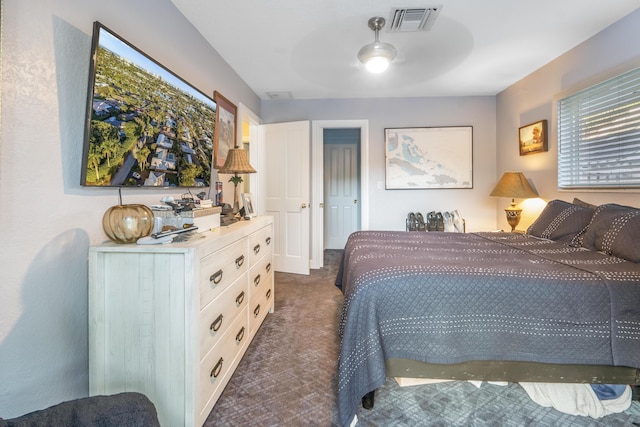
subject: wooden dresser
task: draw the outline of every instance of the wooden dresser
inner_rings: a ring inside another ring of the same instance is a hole
[[[264,216],[241,222],[193,237],[186,242],[165,245],[107,244],[90,248],[89,258],[89,369],[90,395],[111,394],[127,391],[143,392],[155,404],[161,426],[202,426],[268,312],[273,312],[274,293],[272,264],[274,239],[272,218]]]

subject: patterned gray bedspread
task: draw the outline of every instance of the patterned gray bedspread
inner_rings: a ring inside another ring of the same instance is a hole
[[[363,231],[352,234],[347,242],[336,284],[343,292],[345,297],[340,326],[342,341],[338,378],[338,407],[340,423],[347,426],[352,420],[362,396],[384,384],[386,358],[407,358],[426,362],[447,364],[473,360],[496,360],[529,361],[562,364],[595,364],[640,367],[640,265],[592,251],[525,235],[508,233],[432,233],[377,231]]]

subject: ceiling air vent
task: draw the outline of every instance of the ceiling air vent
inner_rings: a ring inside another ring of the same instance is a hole
[[[401,8],[396,8],[392,9],[389,21],[390,25],[388,29],[389,32],[406,32],[425,31],[430,30],[434,23],[437,16],[442,8],[442,6],[431,6],[429,7]]]

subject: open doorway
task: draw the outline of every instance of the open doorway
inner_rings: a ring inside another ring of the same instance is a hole
[[[323,173],[324,205],[324,249],[343,249],[350,234],[360,229],[360,173],[359,169],[360,161],[360,128],[339,128],[337,129],[325,129],[323,134],[324,160]]]
[[[310,268],[314,269],[323,268],[323,263],[325,238],[324,227],[325,222],[324,171],[324,136],[325,130],[333,131],[341,129],[359,129],[359,151],[358,162],[359,189],[357,203],[359,218],[359,230],[367,230],[369,226],[369,168],[368,161],[369,155],[368,120],[324,120],[312,122],[312,167],[311,172],[312,178],[311,213],[312,217],[311,224],[311,251]],[[353,204],[353,197],[350,202]]]

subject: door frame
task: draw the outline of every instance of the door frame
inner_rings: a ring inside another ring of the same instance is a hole
[[[247,121],[249,128],[249,162],[257,171],[264,170],[265,162],[263,139],[259,131],[259,127],[262,123],[262,120],[244,104],[240,103],[238,105],[237,117],[236,146],[243,147],[242,132],[242,123]],[[264,214],[264,200],[261,199],[265,193],[265,180],[261,179],[260,173],[251,176],[249,187],[249,191],[258,202],[257,207],[259,216]]]
[[[355,128],[360,128],[360,229],[367,230],[369,226],[369,120],[317,120],[312,122],[311,155],[311,233],[310,269],[318,269],[323,267],[324,249],[324,211],[323,207],[324,197],[324,154],[323,149],[324,129]]]

